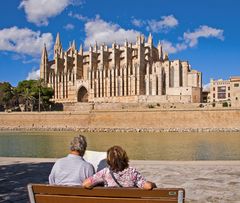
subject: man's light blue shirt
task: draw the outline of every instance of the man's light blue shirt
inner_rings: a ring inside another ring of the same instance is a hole
[[[67,155],[69,156],[60,159],[56,161],[49,176],[49,184],[54,185],[82,185],[82,182],[86,179],[94,174],[94,169],[92,165],[84,160],[81,156],[76,155],[72,154]]]

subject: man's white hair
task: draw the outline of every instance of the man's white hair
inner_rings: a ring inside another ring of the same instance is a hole
[[[70,150],[73,151],[77,151],[79,152],[81,156],[83,156],[86,150],[87,146],[87,144],[86,137],[82,135],[77,135],[79,136],[74,137],[70,144]]]

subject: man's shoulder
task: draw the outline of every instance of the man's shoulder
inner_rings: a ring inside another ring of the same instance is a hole
[[[68,159],[68,156],[66,156],[64,157],[60,158],[56,161],[62,162],[60,161],[64,161]]]
[[[67,157],[64,157],[57,159],[55,163],[56,164],[58,164],[66,161],[67,159]]]
[[[84,159],[81,161],[83,161],[83,165],[88,168],[90,167],[94,167],[92,166],[94,165]]]

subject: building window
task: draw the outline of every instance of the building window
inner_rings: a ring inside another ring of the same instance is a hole
[[[218,99],[225,99],[226,97],[226,86],[219,86],[218,89]]]
[[[174,68],[172,65],[170,68],[170,73],[169,82],[170,84],[169,85],[170,87],[174,87]]]
[[[215,92],[213,95],[213,98],[215,98]]]
[[[180,74],[179,75],[180,79],[179,77],[180,83],[180,87],[184,86],[183,85],[183,75],[182,66],[180,66]],[[199,79],[199,74],[198,77]]]
[[[228,97],[230,97],[230,93],[228,93]]]
[[[59,82],[62,82],[62,75],[63,74],[59,73]]]
[[[215,91],[215,87],[213,87],[213,91]]]
[[[152,80],[150,80],[149,83],[149,95],[152,95]]]
[[[234,86],[235,87],[239,87],[239,83],[235,83]]]
[[[228,87],[228,90],[230,90],[230,87]]]
[[[116,96],[120,96],[120,80],[119,78],[117,82],[118,86],[117,93],[118,95]]]

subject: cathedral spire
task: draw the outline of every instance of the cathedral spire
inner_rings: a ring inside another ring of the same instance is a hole
[[[62,47],[60,39],[60,37],[59,33],[57,33],[56,40],[54,47],[54,56],[56,57],[61,56],[62,51]]]
[[[141,44],[141,36],[142,35],[138,34],[136,40],[136,44]]]
[[[40,78],[45,80],[44,81],[45,83],[47,80],[47,72],[48,56],[46,46],[46,45],[45,43],[42,51],[42,54],[40,68]]]
[[[128,42],[126,38],[124,44],[127,48],[128,44]]]
[[[89,46],[89,52],[92,52],[93,50],[93,48],[91,44]]]
[[[79,50],[79,54],[82,55],[83,55],[83,47],[81,43]]]
[[[75,50],[76,50],[76,44],[75,40],[73,40],[72,45],[72,49]]]
[[[141,43],[144,44],[145,42],[145,38],[143,34],[141,34],[140,39],[141,39]]]
[[[61,46],[60,35],[58,32],[56,38],[55,46]]]
[[[98,41],[95,41],[94,50],[96,53],[98,48],[97,42]]]
[[[46,45],[44,42],[44,46],[42,50],[42,58],[41,56],[42,61],[46,61],[44,60],[48,59],[47,48],[46,50]]]
[[[153,44],[153,38],[151,32],[148,37],[148,44]]]
[[[158,44],[158,48],[159,58],[162,62],[163,58],[163,51],[161,42],[159,40]]]

